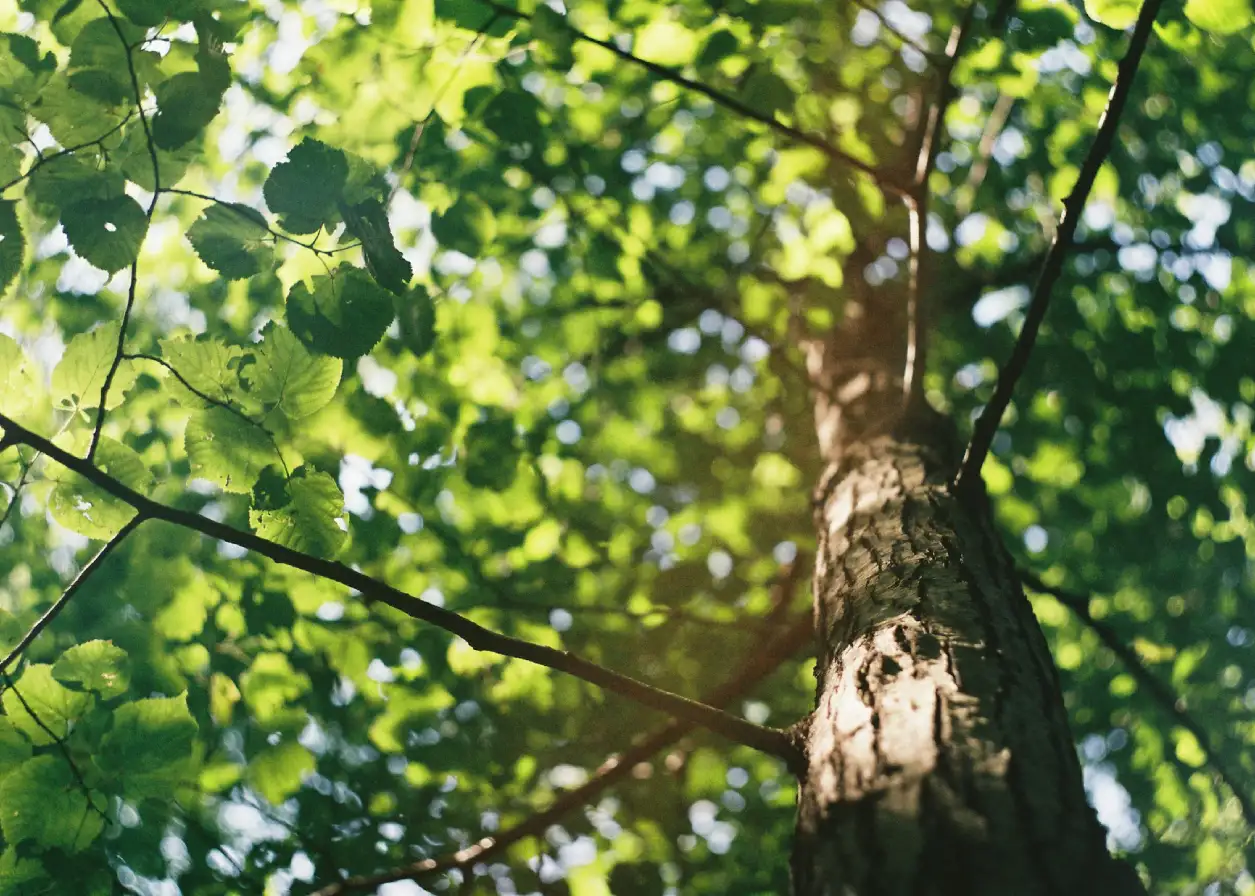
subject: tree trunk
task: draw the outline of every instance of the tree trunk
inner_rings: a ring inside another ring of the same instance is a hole
[[[808,770],[800,784],[798,820],[792,865],[794,896],[973,894],[1128,894],[1145,892],[1131,868],[1107,855],[1104,831],[1089,808],[1053,662],[1007,552],[997,536],[984,492],[956,496],[949,486],[959,458],[949,424],[927,410],[911,413],[888,433],[867,408],[901,407],[901,396],[884,387],[895,380],[865,372],[838,380],[825,360],[831,348],[814,350],[809,360],[818,391],[817,424],[828,469],[816,494],[817,555],[814,591],[818,646],[816,707],[803,734]]]

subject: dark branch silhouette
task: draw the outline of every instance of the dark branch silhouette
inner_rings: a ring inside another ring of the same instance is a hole
[[[486,837],[460,850],[369,875],[356,876],[322,887],[312,896],[342,896],[349,893],[373,890],[386,883],[410,879],[421,879],[482,862],[522,840],[540,834],[571,812],[589,803],[608,788],[630,776],[635,767],[691,732],[695,726],[693,721],[678,719],[639,740],[621,754],[605,761],[585,783],[559,796],[552,805],[500,834]],[[705,698],[711,705],[722,706],[745,694],[811,641],[813,634],[813,622],[808,615],[796,619],[764,648],[756,648],[745,658],[741,673]]]
[[[4,442],[27,444],[134,508],[140,515],[190,529],[259,554],[274,561],[341,584],[359,592],[364,599],[380,602],[460,637],[476,649],[520,659],[566,673],[654,709],[703,726],[731,740],[779,758],[794,766],[800,762],[799,751],[785,732],[755,724],[705,704],[632,679],[570,653],[492,631],[456,613],[421,600],[341,563],[310,555],[195,513],[166,505],[140,494],[84,459],[75,456],[0,413],[0,424],[5,430]]]
[[[1209,764],[1229,788],[1238,802],[1247,825],[1255,828],[1255,804],[1241,783],[1238,774],[1230,768],[1208,736],[1206,730],[1186,710],[1172,690],[1150,671],[1137,654],[1109,624],[1091,615],[1088,596],[1048,585],[1032,572],[1020,570],[1020,578],[1031,590],[1052,596],[1068,608],[1096,634],[1099,638],[1121,661],[1154,701],[1179,725],[1195,737]]]
[[[1044,262],[1015,347],[1000,371],[994,393],[977,420],[956,481],[956,487],[971,487],[980,480],[981,468],[1018,380],[1026,367],[1050,300],[1053,288],[1060,275],[1093,183],[1114,142],[1115,134],[1162,0],[1144,0],[1125,55],[1119,64],[1116,79],[1092,145],[1064,207],[1051,247]]]

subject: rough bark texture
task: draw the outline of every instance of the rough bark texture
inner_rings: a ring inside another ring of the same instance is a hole
[[[845,444],[839,403],[828,401],[818,407],[821,441],[831,464],[815,500],[819,543],[815,584],[815,613],[819,644],[817,705],[805,738],[808,771],[800,786],[798,826],[792,869],[796,896],[861,896],[865,894],[1117,894],[1143,892],[1131,868],[1108,857],[1104,834],[1086,800],[1054,664],[1005,550],[994,529],[984,494],[953,495],[949,485],[957,459],[953,437],[925,412],[911,417],[930,422]]]

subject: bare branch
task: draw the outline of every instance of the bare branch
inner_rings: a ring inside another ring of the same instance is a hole
[[[168,506],[138,493],[89,462],[70,453],[0,413],[0,422],[8,437],[32,447],[126,503],[148,518],[166,521],[259,554],[284,565],[357,589],[365,600],[380,602],[460,637],[476,649],[520,659],[566,673],[654,709],[703,726],[734,741],[794,764],[798,762],[798,750],[785,732],[753,723],[704,704],[641,682],[569,653],[492,631],[460,615],[409,595],[342,563],[312,556],[189,511]]]
[[[869,177],[884,193],[904,199],[908,194],[907,190],[890,179],[887,173],[841,150],[821,137],[798,129],[750,107],[736,98],[703,83],[684,76],[673,68],[643,59],[621,48],[615,42],[599,39],[568,25],[568,29],[575,38],[603,48],[619,58],[639,66],[657,77],[703,96],[746,119],[759,123],[796,142],[815,148],[831,160],[848,166]],[[516,19],[531,21],[532,15],[492,0],[482,0],[486,5],[501,15]]]
[[[608,788],[630,776],[633,769],[693,730],[694,722],[678,719],[639,740],[620,755],[609,758],[584,784],[559,796],[552,805],[498,835],[486,837],[463,849],[375,874],[351,877],[318,890],[313,896],[342,896],[349,893],[373,890],[386,883],[427,877],[481,862],[522,840],[539,834],[574,810],[589,803]],[[813,624],[808,615],[782,627],[780,635],[745,659],[741,673],[708,696],[707,702],[715,706],[722,706],[743,695],[773,672],[785,661],[799,652],[813,637]]]
[[[971,487],[980,480],[981,468],[1018,380],[1026,367],[1049,302],[1052,290],[1061,272],[1087,199],[1097,175],[1112,146],[1117,128],[1162,0],[1144,0],[1125,55],[1119,64],[1117,76],[1092,145],[1064,207],[1053,241],[1042,268],[1015,347],[999,374],[994,394],[977,421],[955,484],[956,488]]]
[[[1175,722],[1194,736],[1208,762],[1232,792],[1239,805],[1248,826],[1255,827],[1255,803],[1240,781],[1238,775],[1219,754],[1204,728],[1192,717],[1172,690],[1147,668],[1134,649],[1129,646],[1111,626],[1093,616],[1089,608],[1089,596],[1047,585],[1034,573],[1021,569],[1019,573],[1021,580],[1034,591],[1052,596],[1080,618],[1118,658],[1149,695]]]
[[[144,521],[144,517],[138,514],[130,520],[88,561],[61,595],[53,604],[31,627],[21,639],[0,662],[0,674],[7,673],[8,669],[39,635],[65,608],[77,593],[112,552]]]
[[[929,190],[928,183],[940,144],[940,134],[946,112],[957,91],[953,79],[953,73],[974,23],[976,2],[971,0],[962,20],[953,27],[946,47],[944,60],[938,70],[938,96],[931,105],[921,131],[915,169],[908,199],[910,260],[907,308],[908,330],[903,386],[904,403],[923,400],[923,375],[926,363],[926,314],[921,302],[923,261],[927,250],[926,241]]]

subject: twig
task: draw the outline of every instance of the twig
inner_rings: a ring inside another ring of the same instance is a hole
[[[891,180],[887,173],[841,150],[821,137],[798,129],[750,107],[736,98],[683,75],[673,68],[643,59],[619,47],[613,42],[594,37],[569,25],[565,26],[575,38],[603,48],[619,58],[639,66],[657,77],[703,96],[746,119],[759,123],[795,141],[816,149],[832,160],[846,165],[868,176],[884,193],[904,199],[908,192],[904,187]],[[500,14],[512,18],[531,21],[532,15],[492,0],[482,0],[486,5]]]
[[[677,719],[639,740],[621,754],[606,760],[584,784],[559,796],[549,808],[534,814],[512,828],[496,836],[486,837],[463,849],[371,875],[354,876],[319,889],[312,896],[343,896],[348,893],[375,889],[389,882],[422,878],[481,862],[522,840],[540,833],[579,807],[587,804],[608,788],[629,776],[634,768],[692,731],[695,726],[690,720]],[[806,645],[813,635],[813,623],[807,615],[786,626],[781,634],[764,649],[757,649],[747,658],[742,673],[707,696],[707,703],[718,706],[725,705],[750,690]]]
[[[939,85],[937,98],[931,105],[920,135],[919,147],[909,196],[906,201],[909,216],[910,258],[907,308],[908,332],[903,382],[903,404],[921,401],[923,397],[923,376],[926,366],[927,336],[927,318],[922,302],[922,266],[927,249],[926,238],[929,193],[928,180],[933,168],[940,143],[939,137],[946,112],[956,93],[953,77],[954,70],[973,25],[976,2],[972,0],[965,11],[963,19],[953,27],[946,47],[944,60],[938,72]]]
[[[1255,804],[1239,783],[1237,774],[1219,755],[1219,751],[1211,742],[1205,729],[1186,711],[1170,688],[1148,669],[1134,650],[1105,622],[1094,617],[1090,611],[1088,596],[1047,585],[1034,573],[1021,569],[1019,573],[1021,579],[1031,590],[1052,596],[1080,618],[1120,660],[1156,703],[1196,739],[1208,762],[1233,793],[1238,802],[1248,827],[1255,827]]]
[[[356,590],[367,600],[380,602],[464,639],[473,648],[520,659],[566,673],[657,710],[699,724],[734,741],[794,764],[798,761],[797,749],[784,731],[755,724],[702,703],[640,682],[570,653],[492,631],[456,613],[421,600],[342,563],[313,556],[190,511],[168,506],[142,495],[89,462],[70,453],[0,413],[0,423],[16,441],[40,450],[59,464],[80,475],[149,518],[166,521],[259,554],[284,565],[310,573]]]
[[[144,521],[144,517],[138,514],[128,521],[82,568],[62,594],[36,622],[0,662],[0,674],[7,673],[8,669],[48,625],[59,615],[88,580],[115,549]]]
[[[12,691],[19,702],[30,717],[43,732],[54,741],[69,767],[73,776],[82,790],[89,807],[93,810],[107,823],[109,819],[103,811],[95,803],[91,796],[91,790],[71,754],[62,737],[58,736],[39,716],[21,693],[9,673],[0,673],[5,681],[8,690]]]
[[[1163,0],[1144,0],[1126,54],[1119,64],[1117,76],[1095,138],[1072,191],[1065,203],[1053,241],[1042,268],[1015,347],[999,374],[994,394],[977,421],[955,484],[956,488],[973,487],[980,479],[981,468],[1018,380],[1025,370],[1050,299],[1052,289],[1059,277],[1088,196],[1098,173],[1109,152],[1141,59],[1149,40],[1156,15]]]
[[[884,12],[867,0],[854,0],[854,4],[874,16],[882,27],[896,38],[900,43],[913,49],[927,59],[932,60],[937,59],[937,54],[909,35],[903,32],[890,22]]]
[[[134,113],[130,111],[123,119],[103,134],[92,140],[61,149],[48,155],[40,155],[27,171],[10,181],[0,186],[0,194],[27,179],[43,166],[59,158],[70,155],[92,146],[101,145],[104,140],[116,133],[129,122]]]
[[[90,442],[86,457],[89,462],[93,460],[101,436],[107,413],[106,407],[110,390],[124,353],[127,330],[137,295],[138,267],[138,248],[135,259],[131,262],[127,299],[119,329],[117,343],[111,364],[102,383],[96,417]],[[130,46],[127,41],[120,24],[104,0],[98,0],[125,51],[127,66],[136,101],[136,110],[139,115],[152,165],[154,190],[146,212],[146,220],[151,222],[158,198],[162,191],[158,155],[147,116],[142,107],[143,97]]]
[[[324,249],[316,246],[316,237],[308,243],[299,240],[289,235],[279,231],[250,216],[246,216],[234,203],[223,200],[208,194],[182,188],[166,187],[159,192],[185,196],[220,205],[232,212],[254,224],[262,223],[269,234],[277,240],[282,240],[320,255],[330,256],[357,247],[361,243],[353,243],[331,249]]]

